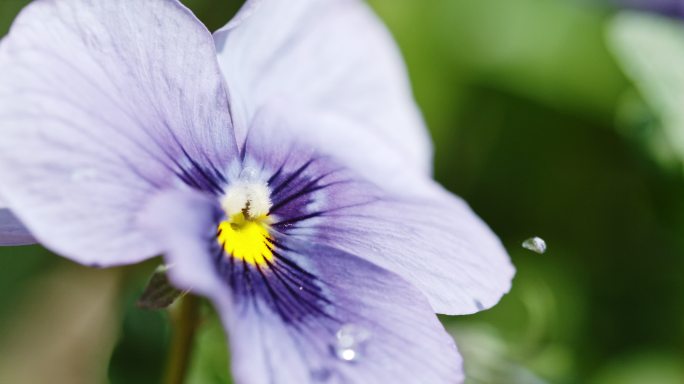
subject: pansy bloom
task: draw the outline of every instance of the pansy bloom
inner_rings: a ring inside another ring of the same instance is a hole
[[[355,0],[248,1],[231,22],[212,36],[187,8],[173,0],[37,0],[23,10],[0,48],[0,197],[39,242],[63,256],[87,265],[105,267],[138,262],[163,253],[173,284],[211,300],[221,317],[230,338],[232,369],[237,383],[458,383],[464,379],[457,348],[434,314],[468,314],[493,306],[508,289],[514,271],[498,239],[463,202],[430,180],[430,142],[410,92],[404,68],[388,33],[363,2]]]

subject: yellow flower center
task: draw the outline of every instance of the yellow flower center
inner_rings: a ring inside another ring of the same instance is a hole
[[[242,212],[231,215],[229,219],[221,222],[218,226],[218,234],[217,239],[224,249],[226,253],[239,260],[242,260],[252,265],[265,265],[273,259],[273,245],[269,230],[270,219],[268,215],[263,214],[257,217],[252,217],[246,216],[245,212]]]

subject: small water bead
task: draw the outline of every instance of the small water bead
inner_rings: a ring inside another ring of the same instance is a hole
[[[340,349],[338,355],[339,358],[346,361],[353,361],[355,360],[357,356],[357,352],[355,349],[351,348],[346,348],[344,349]]]
[[[359,325],[350,323],[344,325],[338,330],[336,334],[336,338],[339,344],[343,346],[349,346],[360,342],[364,342],[368,340],[371,336],[370,331],[363,327]]]
[[[363,327],[355,324],[344,324],[338,331],[335,336],[334,351],[336,356],[341,360],[349,362],[358,361],[362,356],[365,345],[371,336],[370,331]]]
[[[527,238],[522,244],[522,247],[529,250],[539,254],[544,254],[547,248],[546,242],[542,238],[538,237]]]

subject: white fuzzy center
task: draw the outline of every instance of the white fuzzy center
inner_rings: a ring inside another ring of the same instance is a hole
[[[220,203],[229,218],[240,213],[244,213],[247,219],[254,218],[258,218],[267,215],[272,205],[270,197],[271,193],[270,189],[266,183],[257,181],[238,181],[229,187],[225,194],[221,199]]]

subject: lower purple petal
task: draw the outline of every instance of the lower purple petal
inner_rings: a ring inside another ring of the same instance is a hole
[[[235,299],[232,304],[219,307],[231,336],[232,368],[237,382],[254,384],[269,383],[285,384],[304,383],[459,383],[463,381],[460,357],[453,342],[437,319],[426,299],[414,288],[400,277],[352,255],[328,247],[299,242],[290,242],[286,256],[299,265],[304,265],[316,276],[317,284],[326,295],[330,303],[322,307],[327,316],[311,314],[295,321],[287,321],[262,300],[256,300],[250,303]]]
[[[211,224],[216,207],[212,201],[196,193],[171,192],[156,197],[146,210],[144,222],[167,248],[166,255],[171,281],[180,287],[208,297],[216,306],[228,331],[231,343],[232,369],[237,383],[245,384],[368,383],[461,383],[463,379],[460,356],[453,341],[443,328],[425,297],[410,284],[398,276],[359,258],[329,247],[287,239],[280,239],[275,247],[277,258],[288,267],[280,270],[269,266],[248,270],[250,278],[241,270],[240,289],[236,289],[233,276],[222,271],[212,250],[211,234],[216,228]]]

